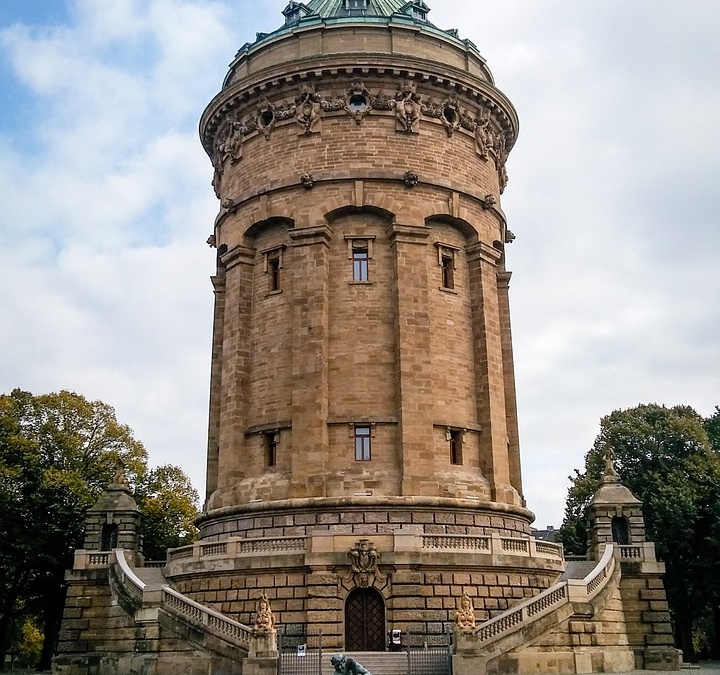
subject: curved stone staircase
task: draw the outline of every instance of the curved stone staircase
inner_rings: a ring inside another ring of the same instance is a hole
[[[607,545],[601,559],[596,563],[571,563],[558,582],[543,592],[513,607],[470,630],[456,633],[454,665],[455,675],[494,671],[493,662],[505,654],[517,651],[568,619],[588,619],[602,606],[604,593],[619,576],[620,568],[616,563],[612,545]],[[123,550],[116,550],[110,576],[111,586],[120,603],[137,621],[156,622],[179,638],[190,642],[195,648],[240,662],[252,652],[253,629],[194,601],[171,588],[160,568],[144,567],[133,568],[128,563]],[[354,655],[371,672],[383,675],[404,675],[407,671],[407,655],[403,653],[363,653]],[[323,659],[323,675],[329,675],[333,671],[328,660]]]

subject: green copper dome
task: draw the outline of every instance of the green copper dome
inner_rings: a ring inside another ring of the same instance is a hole
[[[350,18],[354,20],[388,18],[398,15],[419,21],[426,22],[427,14],[430,10],[423,0],[310,0],[303,2],[296,0],[291,0],[282,12],[286,19],[286,25],[294,24],[304,19],[317,18],[324,20]]]
[[[305,3],[308,9],[324,18],[350,16],[381,16],[388,17],[396,13],[409,13],[403,10],[410,9],[415,6],[426,14],[429,10],[423,2],[411,2],[407,0],[310,0]]]

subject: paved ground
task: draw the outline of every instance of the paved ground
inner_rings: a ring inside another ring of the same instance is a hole
[[[684,664],[682,671],[673,671],[676,672],[682,672],[683,675],[720,675],[720,661],[704,661],[699,664]],[[650,673],[655,673],[658,675],[671,671],[645,671],[632,671],[622,675],[647,675]]]

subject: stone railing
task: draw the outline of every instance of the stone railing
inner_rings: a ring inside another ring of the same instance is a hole
[[[601,559],[596,566],[582,581],[585,586],[585,596],[584,600],[589,600],[596,595],[606,584],[607,580],[611,577],[615,566],[614,545],[606,545],[604,553]]]
[[[306,552],[306,536],[300,536],[289,537],[261,538],[249,539],[231,538],[223,541],[207,542],[198,541],[193,544],[168,551],[167,563],[189,558],[197,559],[210,558],[235,558],[242,555],[263,554],[270,552]]]
[[[194,601],[166,585],[150,588],[139,578],[128,564],[123,550],[117,549],[112,552],[114,563],[112,570],[115,581],[122,591],[134,600],[136,611],[141,611],[144,619],[157,618],[157,610],[161,608],[170,614],[183,618],[201,630],[205,630],[210,634],[223,638],[244,650],[249,651],[253,629],[212,609]]]
[[[198,626],[206,627],[209,632],[221,635],[238,645],[245,650],[249,650],[253,631],[251,627],[244,625],[194,601],[167,586],[162,587],[162,607],[170,613],[181,617]]]
[[[570,602],[587,602],[597,595],[607,584],[613,573],[615,562],[612,545],[607,545],[601,559],[591,573],[583,579],[570,579],[556,584],[534,597],[523,602],[495,617],[477,626],[471,633],[475,633],[479,646],[513,633],[519,627],[525,627]]]
[[[539,557],[563,560],[563,545],[550,542],[538,541],[532,538],[514,537],[502,537],[495,534],[487,536],[459,535],[433,535],[423,534],[418,536],[422,539],[422,549],[453,551],[474,551],[496,555],[514,555],[528,557]]]
[[[624,545],[616,545],[616,556],[623,562],[642,562],[655,560],[655,554],[654,545],[650,542],[643,542],[638,544]]]
[[[139,604],[142,604],[144,591],[146,585],[132,570],[126,560],[123,549],[114,549],[113,554],[115,561],[113,568],[114,573],[119,584],[128,595]]]

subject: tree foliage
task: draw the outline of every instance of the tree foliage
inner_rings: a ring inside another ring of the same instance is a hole
[[[625,410],[617,410],[602,419],[599,434],[585,459],[585,470],[572,476],[560,538],[570,553],[585,553],[585,510],[600,482],[605,455],[610,451],[614,456],[615,466],[624,484],[642,501],[647,537],[655,542],[658,557],[666,563],[665,586],[674,620],[677,641],[687,660],[693,660],[692,628],[708,606],[720,602],[720,454],[717,442],[720,435],[720,412],[706,421],[689,406],[666,407],[649,403]]]
[[[113,477],[117,460],[123,461],[131,485],[136,492],[141,513],[146,519],[144,531],[156,557],[165,542],[175,542],[171,534],[174,528],[180,532],[178,541],[189,541],[194,535],[191,521],[195,517],[197,494],[180,468],[169,466],[149,470],[146,450],[129,427],[118,422],[112,407],[100,401],[89,401],[82,396],[67,391],[37,396],[15,389],[11,394],[0,395],[0,541],[4,542],[0,550],[0,670],[11,634],[17,634],[26,617],[38,617],[45,636],[40,666],[48,668],[61,618],[64,599],[63,581],[65,569],[72,567],[73,549],[82,547],[85,513]]]

